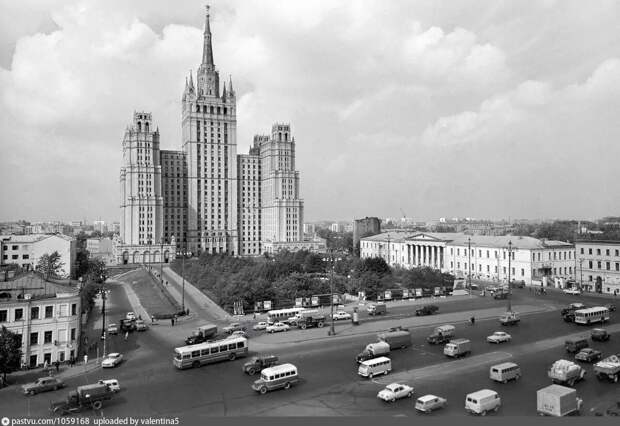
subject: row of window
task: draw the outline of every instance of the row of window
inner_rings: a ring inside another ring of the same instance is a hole
[[[15,254],[10,256],[12,260],[17,260],[19,259],[19,255]],[[23,254],[22,256],[22,260],[27,260],[29,259],[29,255],[27,254]],[[7,254],[3,254],[3,260],[8,260],[8,256]]]
[[[616,249],[614,250],[614,254],[616,257],[620,256],[620,249]],[[609,249],[605,249],[605,253],[606,257],[611,255],[611,250]],[[596,255],[601,255],[602,251],[600,248],[596,250]],[[593,255],[593,249],[589,247],[588,252],[589,255]],[[580,254],[585,254],[584,251],[585,251],[583,247],[581,247],[580,250]]]
[[[11,250],[16,251],[14,250],[19,250],[19,245],[11,245]],[[9,250],[9,246],[7,245],[3,245],[3,251],[7,251]],[[28,246],[27,245],[23,245],[22,248],[22,250],[27,250],[28,248]]]
[[[41,343],[39,340],[39,336],[40,332],[34,332],[30,333],[30,345],[32,346],[40,344],[51,344],[53,337],[53,331],[49,330],[43,332],[43,340]],[[72,328],[70,331],[69,341],[74,342],[76,339],[76,329]],[[59,335],[57,340],[61,343],[65,343],[64,340],[64,336]]]
[[[606,263],[605,261],[605,270],[611,271],[611,262],[607,261]],[[603,262],[601,261],[597,261],[597,269],[601,270],[602,268],[603,270]],[[615,262],[615,271],[620,271],[620,262]],[[593,269],[593,261],[588,261],[588,263],[589,269]]]
[[[24,319],[25,312],[24,308],[13,308],[13,316],[9,318],[10,310],[8,309],[4,309],[0,310],[0,323],[5,322],[23,321]],[[43,314],[43,318],[53,318],[54,314],[54,305],[44,306]],[[33,320],[40,319],[41,312],[40,307],[36,306],[31,308],[30,313],[30,318]],[[68,313],[68,304],[58,305],[58,316],[63,317],[69,316]],[[73,303],[70,307],[70,315],[73,316],[77,315],[77,304]]]

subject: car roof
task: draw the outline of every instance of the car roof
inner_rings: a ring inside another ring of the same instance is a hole
[[[110,353],[109,352],[108,357],[117,357],[122,354],[119,353]]]
[[[438,396],[430,394],[426,395],[425,395],[418,398],[418,401],[425,402],[439,398]]]
[[[399,383],[392,383],[388,385],[387,384],[386,388],[392,390],[397,387],[405,386]]]

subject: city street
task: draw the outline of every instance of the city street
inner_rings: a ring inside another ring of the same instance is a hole
[[[401,320],[404,325],[416,321],[421,325],[412,327],[413,347],[391,352],[392,374],[371,380],[358,377],[355,356],[366,344],[376,340],[375,332],[346,335],[346,328],[353,330],[349,324],[337,324],[337,337],[326,337],[327,328],[258,336],[250,338],[250,350],[278,354],[282,362],[290,362],[298,366],[301,382],[288,391],[282,390],[260,395],[250,388],[253,378],[242,373],[241,368],[244,359],[180,371],[171,366],[172,348],[179,345],[192,326],[172,327],[166,324],[152,326],[147,332],[130,334],[126,343],[121,335],[110,337],[108,351],[121,351],[127,359],[119,367],[105,371],[99,370],[67,380],[68,387],[73,387],[105,378],[117,378],[123,390],[102,408],[104,416],[148,415],[171,416],[186,414],[201,416],[242,415],[417,415],[410,400],[402,400],[390,405],[376,398],[377,392],[386,384],[399,380],[416,388],[414,398],[429,393],[447,397],[449,406],[432,416],[464,415],[464,394],[483,388],[498,390],[504,402],[497,416],[535,415],[535,391],[551,383],[545,372],[553,361],[566,357],[562,344],[565,336],[573,334],[589,335],[589,328],[565,323],[556,309],[577,298],[559,293],[551,293],[543,298],[523,289],[516,291],[512,302],[515,307],[544,305],[545,309],[524,316],[519,326],[501,328],[496,317],[485,320],[483,314],[493,307],[504,308],[507,302],[480,296],[442,303],[439,315],[416,318],[394,318],[412,307],[390,307],[392,317],[377,319],[357,328],[383,329]],[[472,313],[480,318],[473,327],[465,321],[453,322],[457,327],[457,336],[472,339],[472,355],[460,360],[449,360],[442,353],[442,345],[430,346],[424,340],[433,327],[457,316],[467,319]],[[32,415],[47,415],[48,402],[66,397],[66,390],[27,397],[22,395],[17,387],[1,390],[4,411],[11,416],[26,412]],[[580,397],[584,399],[582,414],[588,415],[605,408],[618,398],[618,385],[594,379],[588,366],[589,373],[585,381],[576,385]],[[488,379],[489,366],[507,360],[518,362],[524,374],[518,383],[498,384]],[[121,286],[112,283],[107,315],[111,318],[119,318],[132,308]],[[607,355],[620,352],[620,324],[614,315],[607,327],[614,332],[611,341],[592,345]],[[502,329],[512,334],[513,342],[496,345],[486,343],[485,336]],[[607,300],[582,295],[578,300],[594,304]],[[306,341],[299,341],[298,335],[307,337]],[[86,411],[83,415],[100,415]]]

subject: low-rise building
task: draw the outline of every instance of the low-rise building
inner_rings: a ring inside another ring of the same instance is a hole
[[[40,366],[47,362],[48,365],[56,361],[63,362],[77,357],[80,338],[81,301],[78,286],[67,284],[60,284],[43,281],[37,274],[29,273],[13,280],[0,283],[0,292],[11,297],[0,297],[0,325],[19,335],[22,343],[22,364],[32,367]]]
[[[27,270],[34,270],[41,256],[52,253],[56,251],[60,254],[62,264],[58,274],[61,277],[69,277],[74,267],[76,252],[76,242],[73,238],[60,234],[52,235],[34,234],[32,235],[6,235],[0,236],[0,261],[2,265],[8,265],[15,264]]]
[[[577,281],[581,283],[582,287],[587,290],[601,293],[616,294],[620,294],[620,241],[598,240],[579,240],[574,244],[576,245],[577,265],[579,269],[577,275]]]
[[[530,237],[510,236],[485,236],[456,233],[385,232],[378,235],[362,238],[360,244],[360,258],[381,257],[391,266],[399,266],[407,268],[420,267],[428,267],[464,277],[471,275],[473,279],[507,282],[510,274],[510,281],[523,281],[528,285],[549,285],[564,286],[565,281],[575,277],[575,248],[573,244],[558,241],[542,240]]]
[[[97,258],[102,260],[107,266],[116,265],[117,259],[116,259],[114,243],[110,238],[88,238],[86,241],[86,248],[90,255],[91,259]]]

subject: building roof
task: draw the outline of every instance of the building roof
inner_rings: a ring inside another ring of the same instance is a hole
[[[526,236],[515,236],[511,235],[499,236],[470,235],[462,233],[442,233],[402,231],[391,231],[371,236],[362,238],[363,241],[387,242],[389,237],[390,242],[420,241],[423,240],[445,242],[449,245],[456,245],[465,246],[469,243],[473,247],[507,248],[510,241],[514,249],[533,249],[556,248],[566,248],[573,247],[573,244],[565,242],[553,240],[543,240]]]
[[[33,298],[48,297],[53,297],[61,293],[77,293],[78,289],[76,285],[69,282],[63,283],[45,281],[39,274],[31,272],[20,276],[12,280],[0,282],[0,292],[10,292],[13,296],[13,302],[18,294],[31,294]]]
[[[576,240],[575,243],[578,244],[582,244],[601,245],[620,245],[620,241],[616,240]]]
[[[63,239],[67,241],[72,241],[73,238],[63,234],[30,234],[26,235],[1,235],[0,240],[9,242],[22,243],[32,243],[40,241],[52,237],[57,237]]]

